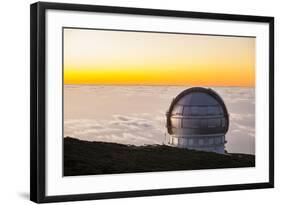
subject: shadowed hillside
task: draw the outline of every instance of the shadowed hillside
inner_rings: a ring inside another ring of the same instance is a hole
[[[103,142],[88,142],[68,137],[64,139],[64,176],[86,175],[103,174],[126,173],[139,172],[162,171],[188,170],[205,169],[226,168],[249,167],[255,167],[255,155],[237,154],[232,154],[224,155],[208,152],[204,152],[177,148],[164,145],[155,145],[137,146]]]

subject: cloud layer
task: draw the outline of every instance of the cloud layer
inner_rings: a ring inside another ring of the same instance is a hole
[[[93,140],[98,141],[116,142],[119,143],[139,145],[148,144],[158,144],[163,142],[164,138],[164,130],[160,128],[163,127],[163,122],[164,118],[162,119],[159,118],[154,120],[145,118],[142,117],[153,117],[144,113],[143,115],[136,116],[118,115],[113,115],[111,120],[86,119],[74,120],[66,120],[64,124],[64,136],[70,136],[75,137],[86,140],[93,141]]]
[[[165,125],[165,113],[169,106],[172,99],[179,93],[188,87],[178,86],[81,86],[65,86],[65,107],[64,136],[69,136],[91,141],[103,141],[137,145],[150,144],[161,144],[167,141],[167,137]],[[230,152],[250,153],[255,154],[255,90],[251,88],[244,88],[232,87],[222,88],[218,87],[213,89],[221,95],[225,102],[230,116],[230,128],[226,136],[227,140],[226,149]]]

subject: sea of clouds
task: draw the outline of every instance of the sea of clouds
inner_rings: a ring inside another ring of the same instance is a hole
[[[167,143],[168,137],[165,125],[165,114],[173,98],[182,91],[188,88],[187,86],[113,86],[79,85],[64,85],[64,137],[68,136],[90,141],[99,141],[114,142],[126,144],[142,145],[147,144],[158,144]],[[226,137],[227,142],[226,148],[227,152],[255,154],[255,88],[229,87],[212,87],[225,101],[230,117],[230,127]]]

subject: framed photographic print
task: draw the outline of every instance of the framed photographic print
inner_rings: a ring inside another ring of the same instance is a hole
[[[274,17],[239,15],[133,8],[39,2],[31,5],[31,154],[30,199],[35,202],[53,202],[190,193],[265,188],[272,188],[274,184]]]

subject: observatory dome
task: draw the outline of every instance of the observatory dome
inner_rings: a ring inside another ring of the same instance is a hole
[[[167,113],[167,129],[169,134],[171,135],[170,140],[170,144],[181,147],[206,151],[211,151],[220,153],[224,153],[225,135],[228,130],[229,124],[229,117],[227,109],[221,97],[213,90],[200,87],[194,87],[185,90],[178,95],[172,102]]]

